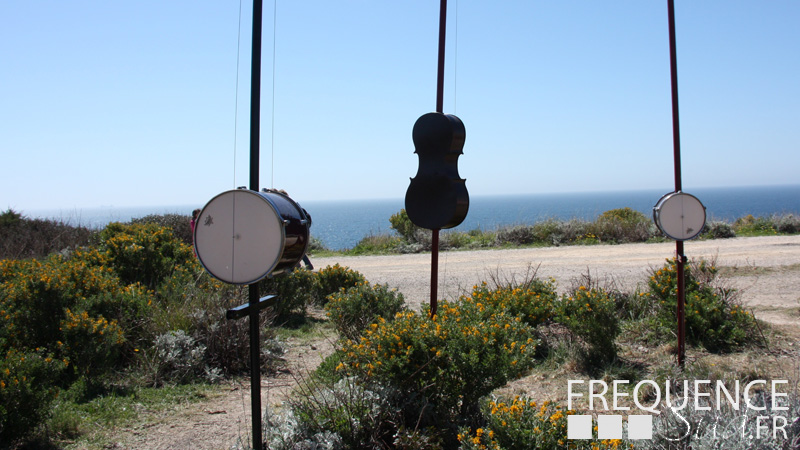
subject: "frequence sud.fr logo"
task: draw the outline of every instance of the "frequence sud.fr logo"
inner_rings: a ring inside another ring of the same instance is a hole
[[[666,441],[682,441],[699,432],[700,427],[714,439],[724,440],[733,437],[745,439],[788,439],[789,433],[788,429],[796,418],[789,417],[788,394],[788,380],[754,380],[743,384],[739,380],[726,384],[721,380],[685,380],[674,384],[667,380],[663,386],[652,380],[643,380],[636,383],[631,391],[631,382],[627,380],[614,380],[610,384],[603,380],[567,380],[568,410],[579,410],[588,412],[568,416],[567,439],[614,439],[645,440],[653,439],[655,432]],[[713,412],[707,415],[707,423],[701,423],[689,416],[691,412]],[[654,419],[657,415],[670,424],[669,429],[654,427]],[[735,412],[734,416],[719,414],[723,411]],[[596,428],[592,421],[596,416]],[[647,401],[639,400],[645,396]]]

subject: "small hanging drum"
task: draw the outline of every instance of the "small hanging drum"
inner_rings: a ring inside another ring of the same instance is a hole
[[[653,219],[658,228],[667,236],[678,241],[690,240],[698,236],[702,231],[706,222],[706,209],[698,199],[692,195],[678,191],[664,195],[653,208]]]
[[[237,189],[221,193],[208,202],[197,218],[194,233],[194,244],[196,253],[203,267],[214,277],[224,282],[235,284],[249,284],[254,283],[269,275],[279,273],[297,266],[308,248],[310,220],[304,210],[288,196],[274,191],[257,192],[245,189]]]

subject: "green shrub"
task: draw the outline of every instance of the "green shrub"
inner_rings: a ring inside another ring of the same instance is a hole
[[[141,283],[151,289],[155,289],[163,280],[169,277],[176,267],[188,264],[194,257],[191,247],[177,239],[170,229],[151,223],[126,225],[119,223],[111,223],[100,233],[101,245],[100,250],[106,252],[108,259],[108,265],[113,268],[124,284]]]
[[[319,288],[317,278],[314,273],[305,268],[298,268],[292,271],[263,279],[258,283],[260,296],[276,295],[278,301],[274,309],[276,320],[281,321],[288,319],[290,315],[295,314],[305,315],[308,306],[313,304]]]
[[[789,234],[795,234],[800,233],[800,217],[792,214],[785,214],[787,215],[778,216],[774,218],[776,230],[780,233]]]
[[[391,216],[389,220],[392,228],[394,230],[406,241],[411,243],[416,242],[416,232],[421,229],[411,221],[405,209],[401,209],[401,211]]]
[[[713,285],[717,275],[717,269],[713,264],[701,259],[684,265],[685,307],[686,340],[691,345],[700,345],[712,352],[726,352],[745,345],[761,342],[754,316],[737,302],[732,289],[717,288]],[[677,302],[677,263],[674,258],[667,261],[666,265],[654,271],[648,282],[650,296],[654,300],[660,326],[665,329],[675,329]]]
[[[63,330],[64,354],[74,368],[77,374],[81,376],[96,378],[107,373],[111,368],[115,367],[121,354],[121,349],[124,342],[124,333],[116,320],[109,321],[102,316],[96,317],[90,316],[87,311],[75,312],[66,307],[65,316],[59,327]]]
[[[30,219],[12,210],[8,209],[0,214],[0,259],[12,259],[43,258],[54,252],[67,252],[89,244],[94,238],[96,231],[85,226],[73,225],[64,220],[42,219]]]
[[[558,305],[557,310],[557,321],[565,325],[572,333],[581,338],[588,348],[583,356],[589,365],[601,365],[606,364],[614,360],[617,354],[616,339],[620,331],[620,326],[615,299],[603,289],[581,286],[571,295],[564,295]]]
[[[422,314],[409,311],[399,314],[390,322],[382,318],[368,327],[361,339],[345,343],[340,351],[341,362],[337,368],[343,373],[354,374],[364,381],[393,388],[399,399],[405,399],[403,406],[410,427],[417,423],[447,429],[463,420],[473,419],[477,413],[479,399],[522,373],[532,365],[537,342],[533,337],[533,329],[518,319],[503,313],[482,311],[472,302],[440,302],[437,316],[432,319],[425,310]]]
[[[332,294],[338,293],[340,289],[352,287],[366,281],[365,277],[360,273],[345,266],[344,267],[336,263],[335,265],[326,267],[318,271],[316,275],[318,284],[317,303],[323,305],[328,301],[327,297]]]
[[[3,357],[0,361],[0,442],[9,444],[30,434],[50,413],[50,406],[57,394],[54,384],[67,363],[40,349],[22,352],[14,349],[3,350]]]
[[[563,239],[561,232],[560,222],[555,219],[548,219],[543,221],[535,223],[532,228],[533,238],[534,236],[534,242],[549,245],[559,245],[562,243]]]
[[[725,222],[717,221],[712,221],[705,224],[701,237],[713,239],[728,238],[732,238],[736,237],[736,233],[731,225]]]
[[[653,221],[644,214],[628,207],[605,211],[594,221],[592,234],[598,237],[600,241],[618,243],[641,242],[647,241],[654,233],[654,226]]]
[[[307,253],[310,254],[320,251],[330,251],[330,249],[326,246],[324,244],[318,237],[311,235],[309,240],[309,244],[307,249]]]
[[[773,221],[766,217],[755,217],[752,215],[747,215],[736,220],[733,225],[733,228],[737,235],[755,236],[772,235],[776,233]]]
[[[535,327],[551,319],[554,315],[557,297],[555,281],[543,281],[536,278],[532,278],[518,286],[499,286],[491,290],[486,282],[473,287],[473,291],[470,297],[466,297],[462,301],[474,303],[479,310],[487,309],[497,312],[504,312],[513,317],[519,317],[530,326]]]
[[[367,386],[351,376],[329,383],[320,383],[315,380],[303,381],[298,388],[299,396],[289,401],[289,410],[281,417],[268,416],[270,426],[264,439],[271,450],[306,448],[338,448],[371,450],[378,448],[386,448],[385,443],[391,441],[393,434],[393,426],[398,420],[399,413],[388,401],[389,395],[378,387]]]
[[[159,384],[163,381],[179,383],[186,383],[201,380],[215,382],[220,376],[220,369],[213,369],[208,366],[205,356],[206,348],[202,343],[197,341],[182,330],[177,330],[166,333],[156,338],[154,344],[157,367],[155,384]]]
[[[338,332],[343,338],[355,340],[373,323],[380,317],[386,318],[390,320],[398,313],[405,309],[403,295],[395,290],[389,288],[385,285],[370,285],[367,281],[363,281],[354,286],[347,289],[343,288],[338,292],[329,296],[329,301],[325,307],[328,316]]]
[[[497,244],[502,245],[508,244],[513,245],[526,245],[534,243],[536,240],[533,227],[526,225],[515,225],[513,226],[503,227],[498,230],[496,236],[496,240]]]
[[[116,342],[120,332],[122,341],[135,336],[151,300],[150,294],[138,285],[122,287],[117,277],[108,269],[94,265],[93,261],[103,261],[103,255],[93,250],[74,252],[70,259],[55,254],[44,261],[0,261],[0,308],[6,320],[0,331],[0,339],[5,339],[9,346],[16,348],[47,348],[55,352],[79,351],[83,356],[78,359],[89,363],[93,358],[107,354],[109,336],[113,335]],[[91,335],[96,339],[98,353],[93,357],[85,353],[94,351],[87,341]],[[129,330],[123,331],[119,324],[125,324]],[[86,366],[78,364],[81,372],[85,372]]]
[[[172,230],[173,235],[182,242],[188,245],[193,245],[193,237],[190,223],[191,219],[190,215],[172,214],[152,214],[139,218],[135,218],[131,219],[130,224],[154,224],[158,226]]]
[[[370,235],[363,238],[351,249],[344,253],[354,255],[369,254],[381,254],[394,253],[403,248],[404,240],[402,237],[394,236],[387,234],[378,234],[374,235]]]

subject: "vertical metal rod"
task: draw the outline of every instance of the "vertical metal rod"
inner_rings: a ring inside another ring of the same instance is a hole
[[[682,191],[681,160],[678,95],[678,84],[676,38],[675,25],[674,0],[668,0],[669,39],[672,105],[673,144],[675,189],[676,193]],[[685,284],[684,267],[685,261],[683,241],[676,241],[677,305],[678,363],[683,368],[685,364]]]
[[[443,113],[444,79],[445,53],[446,33],[447,4],[447,0],[440,0],[439,34],[438,57],[437,88],[436,112]]]
[[[438,55],[437,87],[436,108],[436,112],[443,113],[444,81],[445,51],[446,35],[447,1],[441,0],[440,5]],[[430,314],[431,318],[435,316],[437,312],[438,302],[438,265],[439,243],[439,228],[432,230],[431,280],[430,303]]]
[[[679,366],[683,368],[685,364],[685,274],[685,258],[684,254],[683,241],[676,241],[676,249],[677,291],[677,309],[676,313],[677,319],[678,351],[677,359]]]
[[[250,190],[259,191],[260,121],[262,23],[263,5],[262,0],[253,0],[253,23],[251,69],[250,142]],[[251,370],[251,412],[253,449],[258,450],[262,449],[261,389],[260,370],[260,345],[259,310],[257,306],[259,299],[258,284],[250,284],[248,293],[249,309],[250,360]]]
[[[672,113],[674,160],[675,186],[675,192],[682,190],[681,167],[680,130],[679,125],[678,88],[677,56],[676,47],[676,39],[674,9],[674,0],[668,0],[669,30],[670,61],[671,75]]]
[[[257,306],[259,300],[258,285],[252,283],[249,287],[249,322],[251,381],[251,409],[252,421],[253,449],[258,450],[262,449],[261,394],[260,365],[260,341],[259,318],[259,310]]]
[[[437,314],[438,302],[438,264],[439,242],[439,229],[434,229],[432,232],[432,245],[431,268],[431,281],[430,304],[430,317],[432,318]]]
[[[261,89],[261,51],[262,29],[262,0],[254,0],[253,5],[253,21],[252,44],[251,67],[250,126],[250,167],[249,177],[250,190],[259,191],[259,170],[260,148],[260,111]]]

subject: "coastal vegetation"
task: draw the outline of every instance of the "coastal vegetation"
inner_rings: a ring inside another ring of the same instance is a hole
[[[630,208],[620,208],[604,212],[593,221],[574,219],[567,220],[549,219],[530,224],[501,226],[492,230],[444,230],[440,236],[440,248],[444,250],[507,248],[525,246],[551,246],[574,245],[615,244],[642,242],[661,242],[667,240],[659,231],[651,218]],[[376,234],[364,237],[353,248],[342,251],[351,255],[368,254],[411,253],[429,251],[431,247],[430,231],[419,228],[409,220],[404,209],[390,217],[392,233]],[[720,221],[708,221],[698,239],[732,238],[739,236],[758,236],[800,233],[800,217],[792,214],[774,215],[766,217],[745,216],[732,222]]]
[[[266,438],[269,449],[320,448],[409,449],[624,448],[668,445],[668,441],[566,440],[567,417],[577,412],[558,402],[511,394],[503,387],[536,373],[585,378],[672,381],[687,379],[772,379],[780,374],[761,364],[741,365],[739,355],[756,359],[775,346],[774,333],[741,304],[737,292],[721,283],[715,262],[700,260],[686,266],[687,336],[692,358],[683,372],[673,364],[677,268],[673,260],[653,271],[640,292],[622,292],[589,277],[562,293],[554,281],[538,279],[535,272],[513,283],[489,279],[460,298],[440,302],[438,314],[407,309],[402,294],[385,285],[371,284],[362,274],[336,264],[313,272],[303,269],[262,281],[258,289],[288,300],[262,315],[262,370],[267,374],[282,367],[282,336],[312,327],[309,310],[322,311],[339,337],[332,354],[314,372],[301,380],[284,409],[269,412]],[[245,375],[248,370],[247,321],[225,320],[225,310],[246,302],[246,289],[217,282],[201,269],[183,232],[189,218],[156,217],[109,225],[101,230],[80,230],[75,240],[42,250],[16,249],[0,261],[0,448],[60,448],[95,435],[97,429],[130,421],[134,407],[158,409],[171,399],[199,400],[221,380]],[[552,222],[510,232],[500,246],[555,244],[576,244],[625,242],[632,236],[642,239],[650,226],[641,213],[625,209],[608,211],[592,223]],[[798,231],[794,217],[780,219],[744,218],[729,226],[736,233],[768,234]],[[0,217],[4,243],[21,229],[24,236],[37,236],[35,230],[64,233],[59,224],[33,227],[31,220],[9,210]],[[391,218],[401,248],[424,250],[422,235],[401,212]],[[740,418],[742,411],[690,411],[692,424],[730,423]],[[764,439],[764,448],[793,448],[800,431],[790,426],[786,437]],[[711,448],[708,424],[684,443],[695,448]],[[792,418],[800,415],[800,399],[794,393],[783,398]],[[653,422],[660,436],[668,436],[671,425],[666,418]],[[757,424],[748,418],[739,424],[755,433]],[[501,230],[493,233],[496,246]]]

